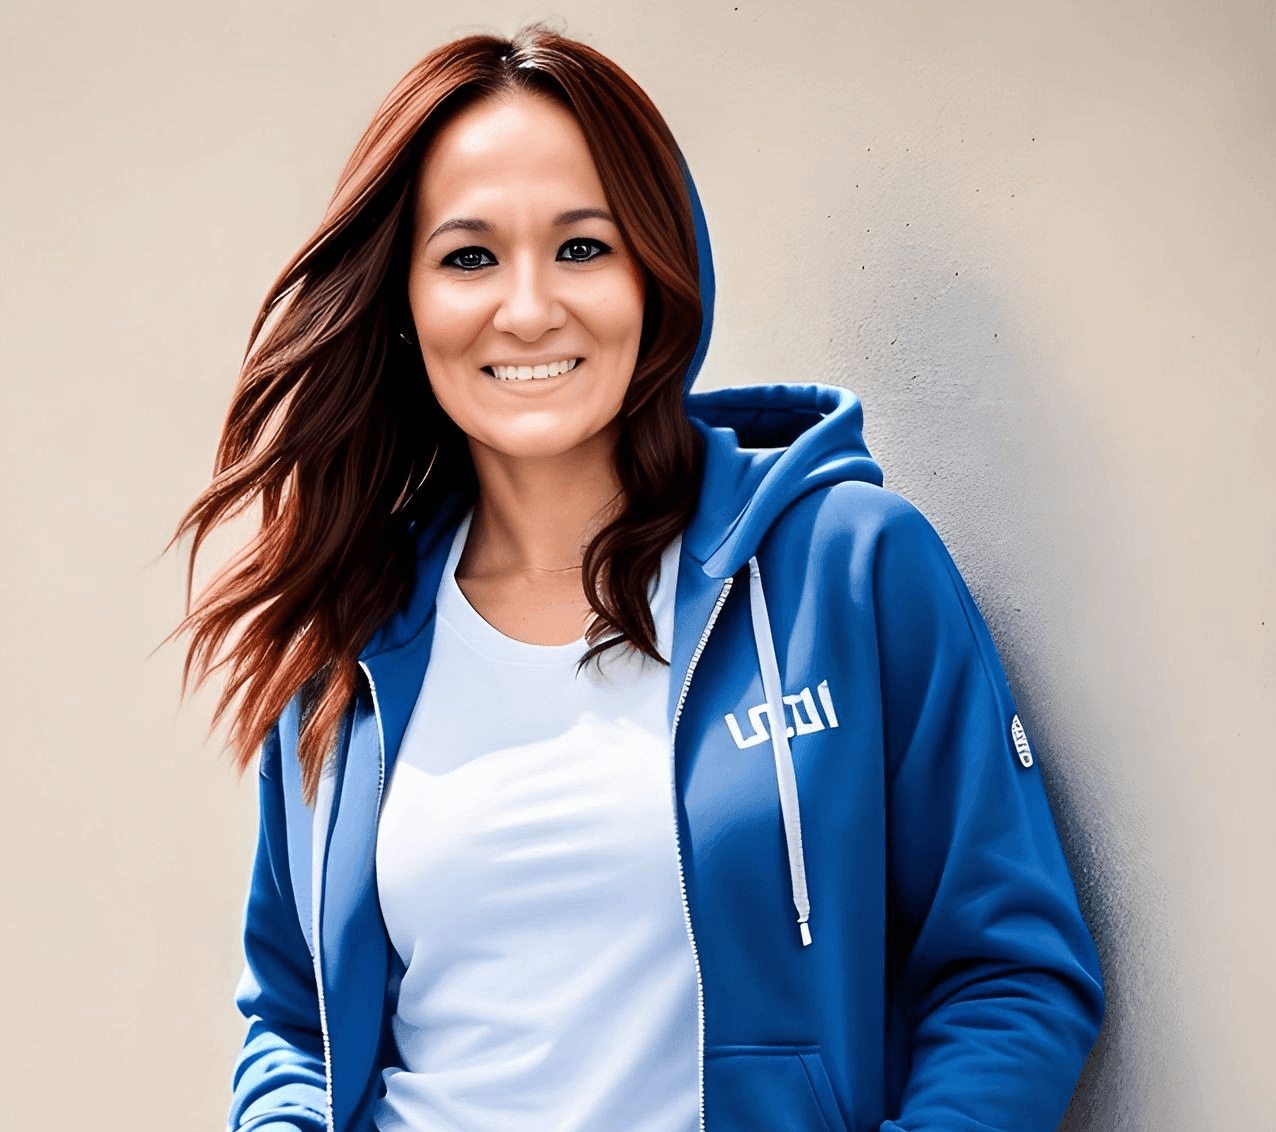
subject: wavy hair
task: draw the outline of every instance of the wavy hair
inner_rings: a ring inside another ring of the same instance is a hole
[[[415,181],[427,145],[443,124],[474,101],[520,90],[555,98],[575,114],[584,132],[616,223],[645,279],[645,306],[637,364],[621,409],[615,464],[624,495],[623,510],[595,536],[584,554],[582,580],[593,613],[582,663],[622,643],[660,660],[647,596],[663,550],[690,521],[698,499],[702,454],[682,402],[683,381],[696,347],[702,318],[693,217],[676,144],[658,111],[633,80],[600,52],[535,24],[509,39],[477,34],[443,45],[419,61],[384,99],[341,174],[322,222],[274,281],[254,322],[216,455],[213,479],[182,517],[170,545],[190,533],[185,616],[173,634],[189,634],[182,689],[224,668],[227,675],[212,723],[230,714],[229,750],[235,767],[245,769],[289,700],[301,693],[302,724],[298,750],[304,796],[312,802],[323,765],[358,687],[358,654],[376,630],[411,596],[420,527],[475,500],[478,486],[465,437],[439,406],[411,338],[407,286]],[[191,602],[196,557],[212,529],[255,505],[261,509],[257,532]]]

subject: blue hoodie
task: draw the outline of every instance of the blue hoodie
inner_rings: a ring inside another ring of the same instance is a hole
[[[1053,1132],[1103,1016],[1098,959],[1077,904],[1031,747],[985,624],[941,541],[919,511],[888,490],[861,437],[861,405],[851,392],[823,385],[763,385],[686,394],[687,413],[706,445],[699,510],[682,537],[669,702],[679,863],[699,980],[702,1128],[708,1132]],[[301,802],[296,701],[284,712],[264,744],[259,767],[260,832],[246,915],[246,968],[236,999],[251,1024],[235,1071],[231,1129],[369,1132],[384,1067],[397,1059],[389,1027],[403,970],[379,914],[374,855],[379,806],[430,657],[435,596],[460,509],[449,509],[418,533],[418,578],[409,604],[383,625],[360,655],[362,680],[313,811]],[[705,318],[687,388],[705,356],[712,314],[713,272],[703,215],[693,185]]]

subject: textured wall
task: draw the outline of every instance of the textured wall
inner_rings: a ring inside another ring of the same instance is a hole
[[[1182,1132],[1263,1125],[1273,1110],[1271,912],[1276,530],[1271,506],[1276,192],[1272,3],[1080,0],[615,4],[577,0],[556,8],[568,27],[626,65],[666,113],[697,175],[716,243],[721,306],[704,384],[817,378],[845,383],[864,396],[868,436],[893,486],[920,504],[946,537],[992,627],[1032,734],[1109,981],[1109,1018],[1064,1127],[1109,1132]],[[251,315],[274,273],[315,222],[346,153],[386,88],[430,45],[481,24],[505,31],[550,10],[469,0],[241,4],[16,2],[0,15],[3,181],[0,370],[6,589],[4,822],[6,929],[0,938],[0,1126],[57,1130],[219,1127],[241,1026],[230,1005],[255,802],[205,739],[207,697],[177,712],[178,650],[151,651],[180,613],[181,563],[158,555],[181,509],[203,483]]]

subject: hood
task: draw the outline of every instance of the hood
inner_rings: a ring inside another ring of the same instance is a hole
[[[715,280],[707,222],[695,183],[684,160],[682,167],[694,218],[703,317],[698,342],[685,378],[685,403],[689,417],[705,443],[705,467],[700,505],[695,518],[683,535],[683,547],[714,577],[731,577],[751,559],[764,535],[781,513],[809,492],[846,480],[883,484],[881,468],[869,453],[862,437],[862,411],[858,396],[843,387],[814,384],[775,384],[728,387],[698,394],[691,389],[707,354],[713,323]]]

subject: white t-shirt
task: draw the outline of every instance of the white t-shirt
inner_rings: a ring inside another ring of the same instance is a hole
[[[699,1125],[697,981],[678,880],[671,747],[667,713],[670,669],[628,649],[604,652],[601,676],[594,661],[576,675],[586,642],[542,647],[510,639],[483,620],[464,597],[453,576],[469,527],[468,517],[456,535],[439,589],[431,659],[382,807],[376,852],[378,895],[391,940],[406,966],[392,1025],[403,1065],[385,1071],[386,1094],[374,1113],[379,1132],[693,1132]],[[652,606],[661,656],[670,656],[679,541],[665,552]]]

